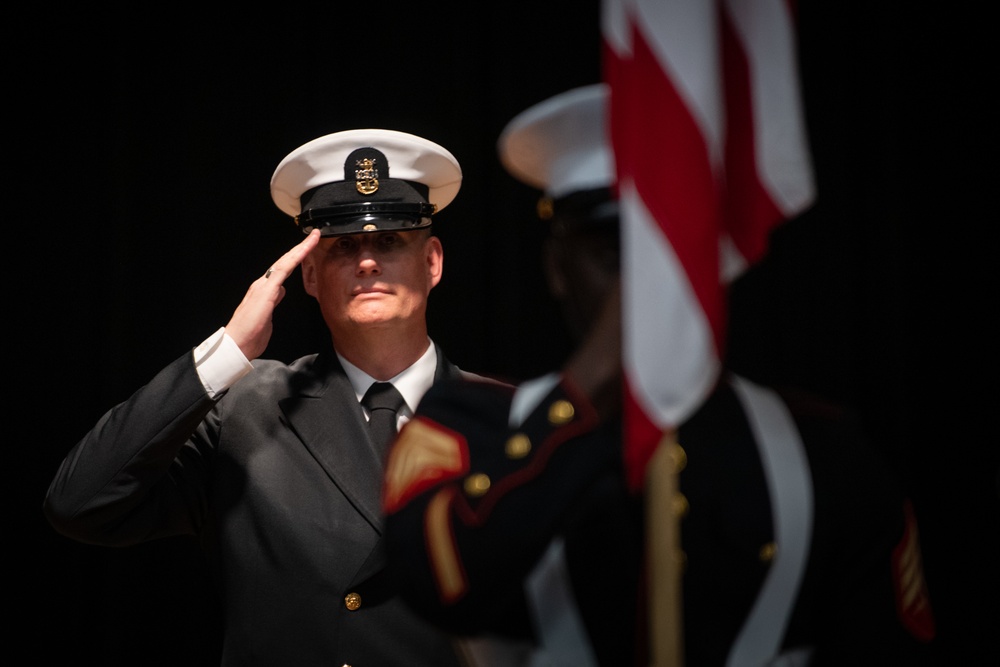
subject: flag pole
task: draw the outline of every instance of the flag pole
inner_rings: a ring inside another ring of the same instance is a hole
[[[681,576],[684,556],[681,546],[679,518],[683,511],[683,497],[679,492],[677,475],[685,466],[686,454],[677,442],[675,430],[665,432],[646,470],[646,514],[647,558],[650,580],[649,619],[650,667],[683,667],[684,659]]]

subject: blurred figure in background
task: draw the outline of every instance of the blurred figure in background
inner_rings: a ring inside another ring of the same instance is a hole
[[[606,138],[606,87],[602,84],[566,91],[529,109],[511,121],[499,139],[500,160],[513,176],[543,193],[539,211],[549,228],[544,258],[549,284],[579,342],[563,369],[513,388],[470,381],[439,383],[428,392],[390,451],[384,495],[391,572],[409,604],[444,629],[466,636],[472,665],[648,665],[650,658],[649,601],[647,552],[646,503],[626,485],[622,456],[619,259],[619,221],[614,164]],[[706,400],[677,428],[672,450],[680,491],[668,500],[680,530],[681,590],[678,651],[686,665],[928,665],[934,624],[922,574],[917,526],[898,482],[847,411],[811,396],[777,393],[726,373]],[[761,415],[772,415],[784,437],[762,437]]]

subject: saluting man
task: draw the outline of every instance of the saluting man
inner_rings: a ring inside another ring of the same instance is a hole
[[[393,130],[361,129],[324,135],[292,151],[277,167],[270,182],[274,203],[297,223],[305,238],[261,273],[224,327],[181,355],[123,403],[114,407],[70,450],[50,486],[43,508],[52,525],[64,535],[93,544],[124,546],[173,535],[195,535],[202,544],[221,593],[224,618],[223,665],[358,667],[459,665],[452,641],[405,606],[381,575],[385,562],[381,492],[384,448],[432,383],[462,374],[429,337],[425,318],[429,293],[443,277],[443,247],[431,228],[433,215],[446,207],[459,191],[463,174],[453,154],[430,140]],[[288,364],[262,358],[272,331],[272,313],[285,294],[284,283],[300,264],[305,291],[316,299],[331,337],[323,349]],[[388,432],[381,432],[379,415],[387,415]],[[376,394],[389,402],[369,402]]]

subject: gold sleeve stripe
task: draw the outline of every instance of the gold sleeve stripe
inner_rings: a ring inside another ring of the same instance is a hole
[[[900,541],[893,550],[892,561],[898,615],[902,623],[913,636],[922,641],[928,641],[936,635],[935,623],[924,578],[917,522],[911,505],[908,500],[904,506],[905,524],[904,533]]]
[[[437,492],[428,505],[425,514],[425,532],[429,559],[442,602],[447,603],[455,602],[465,594],[468,584],[455,543],[450,520],[450,505],[456,491],[452,486]]]

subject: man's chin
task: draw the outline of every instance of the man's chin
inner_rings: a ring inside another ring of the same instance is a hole
[[[398,319],[395,314],[384,308],[361,308],[351,313],[349,318],[352,323],[360,327],[372,327],[387,326]]]

